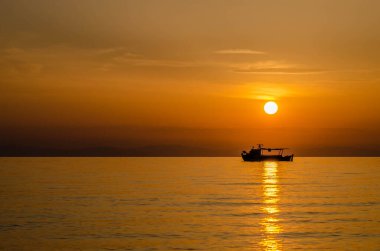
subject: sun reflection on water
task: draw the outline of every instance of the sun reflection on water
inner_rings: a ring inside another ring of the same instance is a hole
[[[278,234],[281,233],[281,228],[279,224],[278,214],[280,211],[278,205],[279,198],[278,196],[279,190],[277,174],[278,170],[278,162],[264,162],[263,183],[263,204],[262,211],[265,213],[265,217],[261,220],[261,224],[263,228],[264,239],[260,242],[264,250],[273,251],[278,251],[282,250],[281,245],[278,238]]]

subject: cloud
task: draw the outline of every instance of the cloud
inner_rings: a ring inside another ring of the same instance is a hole
[[[146,56],[123,47],[111,47],[92,49],[79,49],[62,45],[43,48],[28,48],[28,49],[13,47],[0,50],[0,76],[5,77],[13,77],[30,75],[37,76],[42,76],[43,71],[58,72],[64,72],[73,71],[80,68],[82,69],[88,67],[106,72],[121,67],[146,67],[169,68],[212,68],[229,69],[236,73],[257,74],[289,74],[315,74],[327,72],[326,70],[301,66],[296,64],[292,64],[285,61],[277,60],[264,60],[253,62],[232,63],[228,61],[212,60],[206,60],[158,58]],[[254,53],[254,51],[246,50],[223,50],[218,53]]]
[[[214,53],[219,54],[229,54],[252,55],[262,55],[267,54],[267,53],[263,51],[259,51],[247,49],[227,49],[225,50],[219,50],[214,52]]]
[[[139,57],[143,56],[132,52],[123,47],[110,47],[108,48],[97,49],[96,54],[100,56],[106,56],[110,58],[129,57],[127,58],[135,57]]]
[[[282,75],[280,74],[287,75],[292,75],[311,74],[319,74],[328,72],[328,71],[321,69],[305,68],[301,68],[281,69],[265,68],[263,69],[235,69],[234,72],[241,73],[245,73],[264,74],[273,74]]]
[[[41,73],[44,67],[41,63],[34,60],[34,55],[28,51],[24,50],[20,48],[17,48],[9,48],[0,50],[0,78],[2,79],[11,77],[12,78],[19,78],[17,79],[38,75]]]
[[[206,65],[208,64],[192,61],[170,60],[159,59],[139,58],[123,57],[119,57],[114,60],[118,63],[121,64],[123,63],[135,66],[146,67],[161,67],[178,68],[197,67],[201,67]]]
[[[308,74],[316,74],[328,72],[323,69],[303,67],[295,64],[290,64],[286,62],[280,61],[261,61],[253,64],[244,64],[236,65],[232,66],[234,72],[241,73],[265,74],[281,74],[285,75]]]

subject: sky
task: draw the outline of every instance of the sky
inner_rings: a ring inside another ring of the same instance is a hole
[[[84,0],[80,1],[2,0],[0,4],[0,155],[116,155],[139,156],[239,156],[241,151],[259,143],[274,147],[290,147],[298,156],[380,156],[380,14],[380,2],[375,0],[282,1],[208,0],[199,1],[163,0],[130,1],[126,0]],[[274,115],[266,115],[263,110],[264,103],[270,100],[277,102],[280,110]]]

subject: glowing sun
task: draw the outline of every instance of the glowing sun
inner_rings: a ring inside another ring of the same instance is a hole
[[[278,106],[275,102],[271,101],[265,103],[264,108],[265,113],[270,114],[268,115],[272,115],[275,114],[278,110]]]

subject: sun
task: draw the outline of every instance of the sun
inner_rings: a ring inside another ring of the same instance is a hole
[[[270,101],[265,103],[264,108],[265,113],[270,114],[268,115],[272,115],[276,113],[277,113],[278,109],[278,105],[274,102],[272,101]]]

